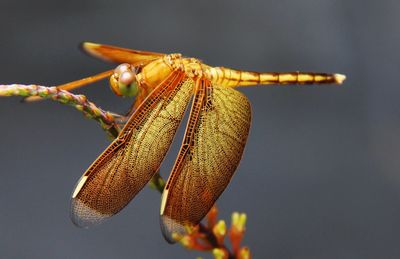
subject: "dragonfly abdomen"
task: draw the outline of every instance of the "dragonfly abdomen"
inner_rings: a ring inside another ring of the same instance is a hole
[[[344,80],[346,76],[339,74],[316,73],[310,72],[298,72],[300,71],[279,73],[270,72],[264,73],[244,71],[221,67],[207,67],[205,73],[214,84],[228,87],[247,86],[277,84],[275,85],[300,84],[341,84]]]

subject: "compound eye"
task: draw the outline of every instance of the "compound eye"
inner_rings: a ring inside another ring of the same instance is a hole
[[[132,97],[137,95],[139,89],[138,88],[137,82],[136,79],[136,73],[132,71],[125,71],[120,75],[118,83],[119,89],[121,93],[123,96]]]
[[[119,77],[119,83],[123,85],[128,85],[132,83],[135,79],[136,74],[132,71],[125,71],[121,73]]]
[[[125,96],[130,97],[135,96],[137,95],[139,90],[136,78],[136,72],[134,67],[129,64],[125,63],[120,65],[114,70],[114,74],[110,77],[110,85],[114,93],[120,96]]]
[[[121,64],[114,69],[114,73],[118,75],[121,75],[123,72],[130,71],[132,70],[131,65],[127,63],[122,63],[124,64]]]

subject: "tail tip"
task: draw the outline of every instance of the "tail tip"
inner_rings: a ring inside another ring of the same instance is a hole
[[[341,84],[346,80],[346,76],[342,74],[334,74],[335,83],[340,84]]]

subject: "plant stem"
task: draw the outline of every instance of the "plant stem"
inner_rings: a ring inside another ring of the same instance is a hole
[[[39,96],[45,99],[51,99],[58,102],[72,106],[83,113],[85,117],[98,121],[103,129],[111,136],[116,137],[120,129],[117,121],[124,117],[104,110],[87,100],[86,96],[82,95],[76,95],[64,90],[60,90],[55,87],[48,87],[37,85],[31,85],[13,84],[11,85],[0,85],[0,96],[21,96],[25,97],[32,96]]]

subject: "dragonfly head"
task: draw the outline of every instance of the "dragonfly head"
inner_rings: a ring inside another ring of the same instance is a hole
[[[139,90],[138,83],[136,77],[136,72],[135,67],[127,63],[123,63],[116,67],[113,73],[110,78],[110,86],[112,90],[115,94],[119,96],[132,97],[137,95]]]

